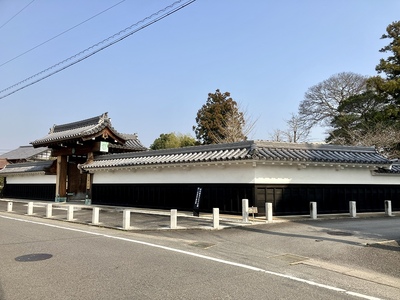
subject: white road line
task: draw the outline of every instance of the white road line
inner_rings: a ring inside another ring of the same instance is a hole
[[[179,253],[212,261],[242,268],[275,276],[291,280],[326,289],[343,293],[364,299],[373,300],[380,300],[380,298],[373,297],[355,292],[332,286],[323,284],[293,276],[275,272],[266,270],[248,265],[225,260],[212,257],[191,252],[155,244],[132,239],[120,237],[78,229],[61,226],[52,224],[48,224],[34,221],[15,218],[14,217],[0,216],[2,218],[17,221],[29,223],[71,231],[109,238],[133,243],[161,249],[165,250]]]

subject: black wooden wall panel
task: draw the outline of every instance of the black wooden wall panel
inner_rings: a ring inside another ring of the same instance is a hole
[[[55,201],[55,191],[56,187],[55,184],[9,184],[7,182],[3,190],[3,197],[6,198],[27,199],[38,200],[44,200]]]
[[[219,208],[221,213],[241,213],[242,199],[246,198],[250,200],[253,199],[254,186],[245,184],[148,184],[93,184],[92,199],[93,204],[156,208],[185,210],[189,211],[193,209],[197,188],[201,186],[202,192],[200,202],[200,211],[212,211],[212,208]]]

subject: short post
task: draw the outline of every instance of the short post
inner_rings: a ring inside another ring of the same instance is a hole
[[[51,204],[46,204],[46,218],[51,218],[52,216],[52,204],[50,203]]]
[[[7,212],[12,212],[13,204],[13,202],[12,201],[8,201],[7,204]]]
[[[356,216],[356,201],[349,201],[349,205],[350,217],[355,218]]]
[[[28,202],[27,214],[29,215],[33,215],[33,202]]]
[[[74,206],[72,205],[68,205],[67,208],[67,221],[72,221],[73,219]]]
[[[310,217],[313,219],[317,219],[317,202],[310,202]]]
[[[100,208],[98,207],[93,207],[92,214],[92,224],[94,225],[98,225],[99,223],[99,216]]]
[[[129,230],[130,228],[130,217],[131,211],[127,209],[126,209],[124,210],[123,211],[123,229],[125,230]]]
[[[270,202],[266,202],[265,205],[266,217],[266,221],[268,222],[272,222],[273,220],[273,210],[272,203]]]
[[[173,229],[177,229],[177,209],[171,209],[170,216],[170,228]]]
[[[213,208],[213,227],[214,229],[218,229],[219,227],[219,208]]]
[[[385,215],[388,216],[393,216],[392,213],[392,211],[391,200],[386,200],[384,201],[385,207]]]
[[[242,199],[242,216],[243,222],[247,223],[249,222],[248,215],[248,199]]]

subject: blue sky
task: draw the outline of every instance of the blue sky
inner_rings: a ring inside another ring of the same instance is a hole
[[[226,0],[198,0],[183,9],[81,62],[40,82],[0,100],[0,153],[24,145],[47,134],[52,124],[62,124],[96,116],[108,111],[114,127],[122,133],[137,133],[143,144],[148,147],[161,133],[174,132],[195,135],[192,129],[197,112],[206,101],[208,93],[216,90],[227,91],[257,123],[250,139],[268,139],[275,128],[284,129],[286,120],[294,113],[308,88],[340,72],[352,72],[364,75],[376,75],[375,67],[384,55],[378,50],[389,42],[380,38],[389,24],[399,19],[400,1],[396,0],[279,0],[252,0],[248,1]],[[33,0],[0,0],[0,65],[26,51],[118,3],[115,7],[70,31],[10,62],[0,66],[0,91],[78,53],[173,3],[175,1],[131,0],[67,0],[35,0],[17,15],[15,15]],[[317,129],[312,132],[311,141],[322,141],[324,129]]]

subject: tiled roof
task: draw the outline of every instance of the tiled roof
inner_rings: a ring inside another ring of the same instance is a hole
[[[30,143],[34,146],[41,146],[71,140],[78,140],[83,139],[86,137],[95,135],[97,133],[101,132],[104,128],[108,127],[114,134],[122,139],[124,139],[122,135],[119,133],[112,127],[110,118],[108,116],[106,112],[103,115],[88,119],[76,122],[60,125],[54,125],[50,130],[49,134],[42,138]]]
[[[0,155],[0,158],[4,158],[9,160],[13,160],[28,159],[48,150],[48,148],[47,147],[43,147],[35,148],[32,146],[20,146],[20,147],[16,149],[6,153]]]
[[[399,162],[395,162],[389,167],[391,168],[379,168],[374,172],[377,174],[395,174],[399,175],[400,173],[400,164]]]
[[[124,145],[112,144],[109,145],[110,148],[125,149],[129,150],[142,151],[149,150],[143,145],[142,145],[138,138],[136,134],[123,134],[124,137],[126,141]]]
[[[237,143],[199,146],[183,148],[160,150],[132,153],[101,155],[97,157],[91,162],[81,166],[86,170],[116,168],[123,167],[151,165],[176,164],[206,162],[249,160],[260,160],[272,162],[325,163],[348,164],[369,164],[383,166],[390,165],[391,161],[383,157],[376,152],[374,148],[366,147],[352,147],[329,145],[309,144],[280,143],[257,141],[246,141]]]
[[[396,163],[398,164],[393,164],[391,170],[392,171],[396,173],[400,173],[400,164]]]
[[[47,172],[54,162],[53,160],[49,160],[47,161],[31,162],[8,164],[4,169],[0,170],[0,177],[14,174],[27,173],[39,173],[37,172],[43,173]]]
[[[349,164],[377,164],[390,165],[392,162],[384,157],[377,153],[374,147],[362,147],[344,146],[325,144],[307,144],[284,143],[262,142],[257,142],[253,156],[263,159],[269,160],[280,161],[316,162],[338,163]]]
[[[132,153],[103,155],[96,157],[94,161],[88,164],[83,165],[83,169],[107,168],[112,167],[141,165],[160,164],[183,163],[208,161],[227,160],[238,160],[246,158],[249,152],[249,147],[248,143],[230,145],[226,144],[222,149],[220,145],[213,145],[192,147],[171,149],[150,151]]]

